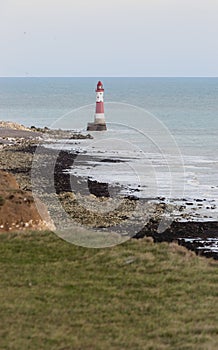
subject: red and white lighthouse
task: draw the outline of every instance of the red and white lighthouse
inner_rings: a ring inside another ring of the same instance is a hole
[[[101,81],[99,81],[97,85],[96,92],[96,107],[95,114],[94,123],[88,123],[87,130],[92,131],[102,131],[107,129],[106,126],[104,111],[104,89],[103,85]]]
[[[105,124],[104,107],[104,90],[103,85],[101,81],[99,81],[97,85],[96,92],[96,108],[95,119],[95,123],[100,124]]]

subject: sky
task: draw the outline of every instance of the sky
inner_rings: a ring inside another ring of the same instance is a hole
[[[93,76],[103,77],[108,76],[118,77],[122,76],[155,77],[172,76],[192,77],[205,76],[218,77],[218,0],[0,0],[0,76],[4,77],[23,76],[29,77],[58,76],[86,77]]]

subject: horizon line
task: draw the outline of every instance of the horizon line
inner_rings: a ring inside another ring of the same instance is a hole
[[[176,76],[122,76],[106,76],[108,75],[103,76],[99,75],[94,76],[68,76],[62,75],[64,76],[59,75],[55,76],[34,76],[23,75],[19,76],[0,76],[0,78],[42,78],[99,78],[97,77],[105,78],[218,78],[218,76]]]

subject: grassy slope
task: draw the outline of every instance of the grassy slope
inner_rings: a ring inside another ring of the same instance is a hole
[[[0,235],[0,349],[32,349],[57,349],[61,350],[76,349],[132,349],[218,349],[218,266],[217,262],[197,257],[184,249],[173,244],[153,244],[147,239],[129,241],[122,245],[103,250],[87,249],[71,245],[59,239],[55,235],[46,233],[34,233],[18,235]]]

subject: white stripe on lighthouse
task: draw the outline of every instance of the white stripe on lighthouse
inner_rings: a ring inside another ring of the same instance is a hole
[[[105,122],[105,118],[104,113],[96,113],[95,116],[95,123],[102,124],[106,123]]]
[[[103,97],[103,92],[96,92],[96,102],[104,102]]]

